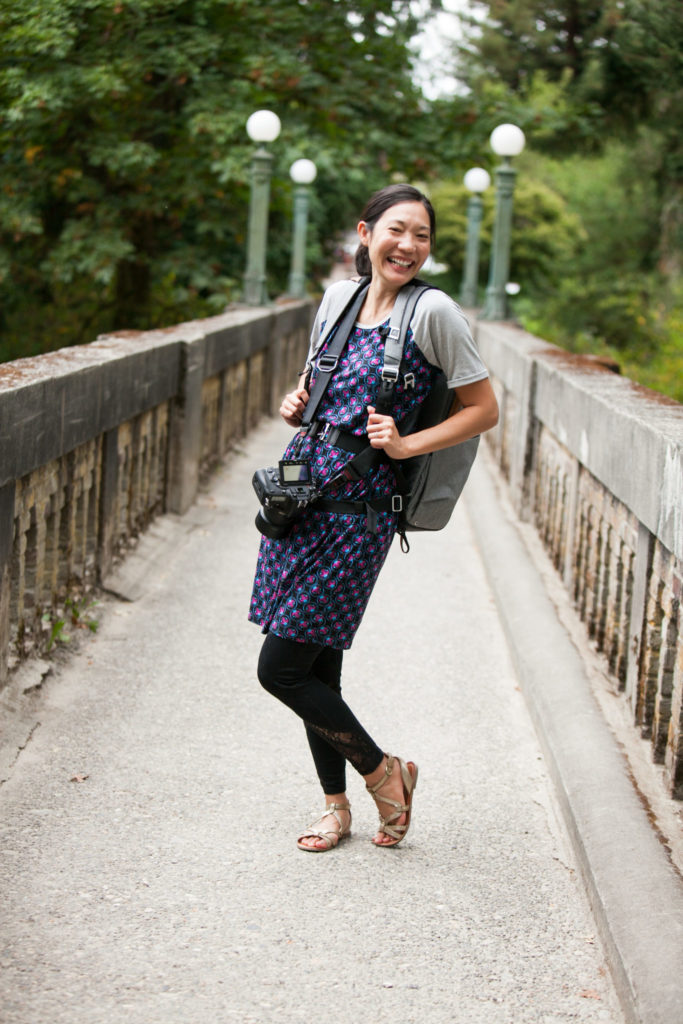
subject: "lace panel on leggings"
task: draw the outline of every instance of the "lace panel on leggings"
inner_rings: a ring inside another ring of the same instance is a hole
[[[379,762],[377,755],[378,748],[368,737],[347,732],[336,732],[306,721],[308,727],[327,741],[329,745],[342,754],[361,775],[368,775],[377,769],[383,755],[381,751]]]

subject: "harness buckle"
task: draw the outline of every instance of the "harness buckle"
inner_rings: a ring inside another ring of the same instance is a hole
[[[338,362],[338,358],[339,357],[327,354],[323,354],[317,361],[317,366],[319,370],[327,373],[331,373],[336,369]]]
[[[391,510],[395,513],[399,513],[403,511],[403,496],[400,494],[394,494],[391,498]]]
[[[398,367],[390,367],[384,366],[382,370],[381,376],[381,380],[396,384],[395,383],[398,381],[399,373]]]
[[[407,389],[414,389],[415,385],[415,375],[412,371],[404,375],[404,387]]]

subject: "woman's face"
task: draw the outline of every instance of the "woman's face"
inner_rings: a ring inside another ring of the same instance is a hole
[[[371,229],[362,220],[357,227],[361,243],[367,246],[373,270],[373,277],[395,291],[416,276],[429,255],[431,244],[431,232],[429,214],[420,201],[398,203],[386,210]]]

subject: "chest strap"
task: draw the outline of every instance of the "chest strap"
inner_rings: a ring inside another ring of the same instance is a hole
[[[312,438],[316,437],[335,447],[358,454],[368,446],[367,435],[356,435],[344,430],[340,427],[333,426],[326,421],[316,420],[311,424],[309,428],[302,431],[306,437]]]
[[[342,514],[366,515],[366,532],[376,535],[378,524],[378,514],[382,512],[390,512],[398,515],[402,510],[403,505],[402,496],[397,494],[381,498],[371,499],[367,501],[353,501],[341,499],[323,498],[317,499],[312,507],[316,510]]]

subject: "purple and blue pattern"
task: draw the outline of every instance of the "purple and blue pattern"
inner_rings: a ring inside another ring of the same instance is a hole
[[[313,506],[296,522],[287,536],[280,541],[262,537],[248,619],[279,636],[301,642],[317,643],[345,649],[350,647],[396,531],[398,516],[390,512],[379,513],[376,533],[367,532],[365,515],[317,511]],[[355,327],[317,411],[318,419],[362,437],[367,427],[367,405],[375,405],[383,362],[383,340],[380,327]],[[424,358],[408,330],[399,381],[396,388],[392,413],[398,425],[427,396],[433,381],[434,367]],[[314,482],[319,486],[331,480],[354,455],[331,445],[321,436],[311,439],[297,433],[285,451],[286,458],[306,458],[311,464]],[[383,463],[358,481],[344,481],[325,492],[330,497],[356,501],[382,497],[395,493],[395,477],[388,463]],[[414,386],[406,387],[404,381],[406,373],[414,374]]]

